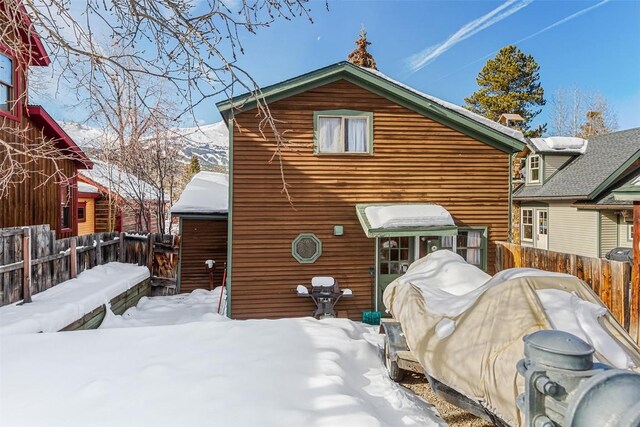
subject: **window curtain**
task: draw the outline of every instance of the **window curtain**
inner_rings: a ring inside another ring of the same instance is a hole
[[[347,141],[346,152],[367,152],[366,136],[367,134],[367,119],[356,118],[358,119],[347,119],[345,120],[347,128]]]
[[[331,153],[340,152],[339,145],[341,138],[340,139],[341,118],[336,118],[320,117],[318,120],[319,142],[318,151],[324,153]]]
[[[482,235],[480,231],[469,231],[467,238],[467,262],[471,264],[481,266],[482,259],[481,257],[482,239]]]

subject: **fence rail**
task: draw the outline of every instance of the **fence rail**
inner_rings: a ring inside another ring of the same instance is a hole
[[[601,299],[621,325],[630,332],[631,336],[638,342],[639,324],[639,312],[632,307],[637,307],[638,291],[631,288],[631,267],[629,263],[562,253],[522,246],[504,242],[496,242],[496,272],[509,268],[518,267],[536,268],[548,271],[571,274],[586,282]]]
[[[83,271],[105,263],[117,261],[145,266],[150,269],[152,276],[153,294],[170,294],[175,291],[175,287],[179,248],[179,236],[152,234],[98,233],[57,240],[47,224],[30,227],[0,229],[0,306],[20,301],[30,302],[32,295],[46,290],[60,283],[75,277]]]

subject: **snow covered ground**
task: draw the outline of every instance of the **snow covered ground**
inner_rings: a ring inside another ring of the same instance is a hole
[[[0,335],[20,333],[53,332],[58,331],[79,319],[84,315],[99,307],[149,277],[149,271],[146,267],[116,262],[111,262],[80,273],[77,278],[63,282],[45,291],[33,295],[31,303],[22,305],[16,303],[0,307]]]
[[[431,406],[389,379],[380,357],[380,337],[374,329],[345,319],[316,320],[311,318],[235,321],[216,314],[218,292],[197,291],[188,296],[146,298],[122,316],[109,315],[102,329],[50,334],[21,334],[0,336],[0,423],[3,427],[18,426],[266,426],[428,426],[445,425]]]

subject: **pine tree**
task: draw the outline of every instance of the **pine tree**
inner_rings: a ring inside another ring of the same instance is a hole
[[[187,169],[187,174],[189,178],[189,179],[201,171],[201,167],[200,164],[199,159],[196,155],[192,155],[190,162]]]
[[[478,75],[476,81],[481,88],[465,99],[466,108],[497,122],[501,114],[506,113],[518,114],[524,118],[523,130],[525,135],[529,137],[541,136],[546,130],[546,123],[532,130],[530,121],[542,111],[536,107],[545,105],[544,92],[539,81],[539,66],[533,57],[525,54],[515,46],[511,45],[503,48],[499,51],[495,58],[488,60]]]
[[[368,52],[367,47],[372,44],[367,39],[367,34],[363,25],[360,31],[360,36],[355,42],[357,48],[351,52],[348,56],[348,61],[353,64],[362,67],[367,68],[371,68],[377,70],[376,63],[372,55]]]

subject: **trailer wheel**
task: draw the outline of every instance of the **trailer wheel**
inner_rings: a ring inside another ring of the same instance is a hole
[[[398,366],[397,362],[392,360],[390,355],[389,344],[387,336],[385,336],[384,345],[384,349],[385,365],[387,369],[388,374],[391,379],[396,382],[400,382],[404,378],[405,372]]]

